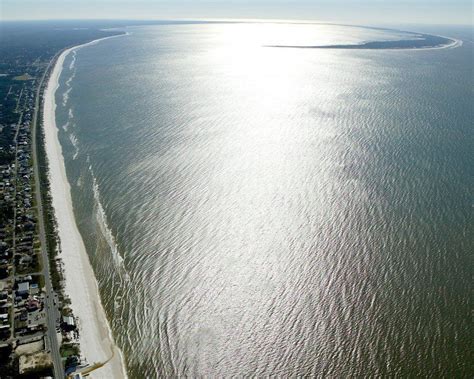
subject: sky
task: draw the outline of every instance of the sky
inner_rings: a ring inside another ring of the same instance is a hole
[[[42,0],[0,0],[0,15],[2,20],[61,19],[216,19],[294,19],[330,22],[360,23],[377,25],[388,24],[473,24],[473,0],[293,0],[216,0],[212,1],[206,0]]]

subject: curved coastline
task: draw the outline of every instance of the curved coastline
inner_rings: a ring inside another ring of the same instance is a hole
[[[62,148],[59,141],[55,115],[56,108],[55,93],[59,86],[59,80],[65,59],[69,53],[83,47],[95,44],[105,39],[122,36],[127,34],[118,35],[102,38],[64,50],[58,58],[52,71],[44,94],[43,115],[45,146],[46,153],[49,164],[49,175],[52,203],[57,222],[58,233],[61,244],[61,257],[64,267],[65,279],[65,291],[71,300],[71,307],[79,320],[79,340],[82,355],[89,364],[108,362],[89,375],[92,377],[127,378],[126,368],[121,350],[115,345],[111,329],[100,298],[98,284],[80,233],[76,223],[72,202],[70,185],[67,178]]]
[[[324,45],[268,45],[265,47],[282,48],[307,49],[324,49],[347,50],[427,50],[451,48],[460,47],[463,41],[447,37],[434,35],[409,32],[409,33],[418,38],[408,39],[381,41],[370,41],[357,44],[346,44]]]

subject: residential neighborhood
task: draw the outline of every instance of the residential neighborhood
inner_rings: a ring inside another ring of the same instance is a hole
[[[42,78],[48,67],[48,61],[33,57],[24,51],[14,57],[15,49],[0,64],[0,116],[0,377],[43,377],[54,376],[53,346],[59,347],[60,371],[66,373],[81,363],[76,321],[62,292],[63,282],[61,263],[56,246],[51,246],[56,254],[43,254],[38,227],[38,209],[33,164],[33,150],[32,130],[38,117],[40,100],[36,96],[41,93]],[[46,283],[49,279],[53,283],[49,292]],[[54,233],[50,233],[46,239],[55,239]]]

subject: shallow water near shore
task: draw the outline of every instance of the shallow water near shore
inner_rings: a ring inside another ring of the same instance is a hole
[[[471,317],[470,282],[473,272],[470,253],[473,249],[471,201],[472,171],[472,29],[441,30],[437,33],[466,41],[456,49],[379,51],[312,49],[271,49],[265,45],[339,45],[400,39],[403,33],[328,25],[225,24],[167,25],[128,28],[129,36],[105,40],[67,55],[56,94],[56,117],[77,221],[99,284],[102,300],[118,345],[124,353],[130,378],[182,376],[402,376],[468,376],[472,373],[469,329]]]

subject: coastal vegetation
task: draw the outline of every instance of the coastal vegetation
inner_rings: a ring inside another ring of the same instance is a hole
[[[69,298],[64,294],[64,277],[61,271],[60,249],[54,210],[52,206],[48,173],[48,163],[44,146],[43,97],[49,73],[54,66],[54,60],[63,49],[99,38],[117,34],[92,28],[84,29],[71,27],[58,33],[54,25],[10,23],[1,25],[2,41],[0,48],[0,168],[0,313],[0,377],[19,377],[24,378],[46,376],[62,377],[65,369],[73,370],[80,362],[80,348],[77,341],[78,333]],[[62,336],[64,347],[61,351],[56,339],[58,331]],[[36,171],[38,181],[34,181]],[[35,196],[40,193],[41,199]]]
[[[44,222],[46,233],[46,240],[50,269],[51,278],[54,290],[60,295],[62,289],[61,282],[63,279],[60,271],[56,263],[56,259],[58,255],[58,245],[59,243],[56,230],[56,222],[50,191],[50,186],[48,176],[48,163],[45,150],[44,137],[43,108],[40,106],[39,113],[39,132],[37,135],[37,139],[38,163],[40,167],[40,181],[42,189],[41,193],[44,213]]]

